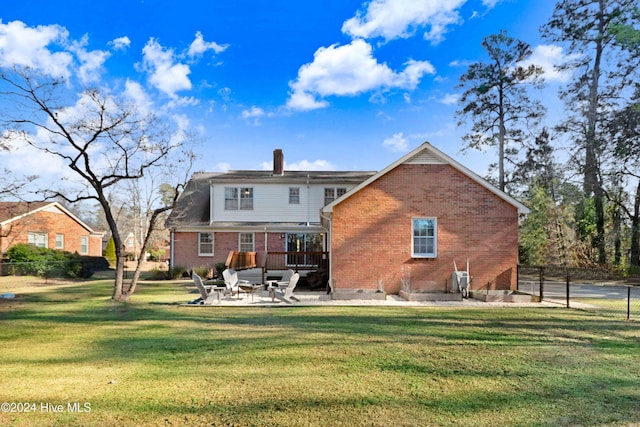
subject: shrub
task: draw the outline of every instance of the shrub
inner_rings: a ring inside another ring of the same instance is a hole
[[[171,269],[170,273],[170,277],[175,280],[178,279],[182,278],[184,273],[186,272],[186,268],[182,266],[173,266]]]
[[[226,269],[226,265],[224,262],[220,262],[215,264],[216,276],[216,277],[220,278],[224,277],[222,275],[223,271]]]
[[[113,237],[114,236],[111,236],[108,241],[105,250],[105,257],[111,265],[115,265],[116,259],[116,252],[115,243]]]
[[[8,274],[21,275],[27,274],[46,277],[63,277],[74,278],[79,277],[86,278],[90,277],[96,271],[108,269],[109,265],[104,257],[96,257],[82,256],[76,253],[73,253],[45,248],[40,248],[32,245],[24,244],[18,244],[13,246],[7,251],[6,260],[9,265],[7,267]]]
[[[203,278],[207,278],[209,277],[211,272],[211,268],[208,266],[203,266],[205,265],[201,266],[195,267],[192,270],[193,272]]]

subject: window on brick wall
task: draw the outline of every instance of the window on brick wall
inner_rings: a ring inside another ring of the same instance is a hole
[[[437,255],[437,218],[412,218],[412,257],[419,258],[435,258]]]
[[[254,242],[254,233],[239,233],[239,251],[242,252],[253,252],[255,251]]]
[[[213,233],[199,233],[199,237],[198,254],[200,256],[210,256],[214,255],[214,240]]]
[[[81,236],[80,241],[80,254],[83,255],[88,255],[89,253],[89,237],[87,236]]]
[[[45,233],[29,232],[28,235],[28,244],[31,245],[43,248],[47,248],[48,246],[48,241],[47,234]]]
[[[55,247],[58,250],[63,250],[64,248],[64,235],[62,234],[56,234]]]

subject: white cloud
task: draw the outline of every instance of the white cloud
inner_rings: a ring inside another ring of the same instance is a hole
[[[188,55],[193,57],[194,56],[199,56],[203,54],[208,50],[212,50],[216,53],[220,53],[227,49],[229,45],[220,45],[215,42],[205,42],[202,34],[199,30],[196,34],[194,40],[191,44],[188,50]]]
[[[503,0],[482,0],[482,4],[488,9],[490,9],[494,8],[497,4],[501,2]]]
[[[253,106],[247,110],[243,110],[241,114],[243,119],[247,120],[251,124],[258,127],[261,123],[260,118],[265,116],[265,111],[259,107]]]
[[[68,31],[63,27],[56,25],[28,27],[21,21],[13,21],[3,25],[0,20],[0,66],[9,68],[14,66],[34,68],[48,76],[67,79],[71,74],[73,58],[69,52],[49,50],[49,45],[55,44],[60,45],[66,45],[68,37]]]
[[[146,71],[150,73],[149,81],[152,85],[172,98],[176,98],[176,92],[183,90],[191,90],[192,84],[188,76],[191,72],[189,66],[185,64],[175,62],[176,58],[173,49],[165,49],[152,37],[143,48],[143,66]]]
[[[393,88],[414,89],[424,74],[435,74],[435,68],[427,61],[421,61],[409,60],[404,70],[400,72],[395,72],[385,64],[381,64],[372,56],[372,47],[366,41],[358,39],[353,41],[349,44],[340,46],[336,44],[326,47],[319,48],[315,53],[313,62],[304,65],[299,69],[297,80],[289,83],[292,90],[286,106],[295,110],[308,110],[326,107],[328,102],[316,99],[333,95],[344,96],[354,96],[369,91]]]
[[[437,101],[439,102],[446,105],[452,105],[457,103],[460,97],[459,94],[445,94],[442,98]]]
[[[101,75],[105,61],[111,56],[110,52],[98,50],[90,51],[85,50],[88,43],[88,37],[86,34],[81,40],[71,43],[69,50],[75,54],[79,61],[80,65],[76,73],[81,82],[84,84],[95,82],[100,80]]]
[[[383,146],[388,149],[394,152],[403,152],[408,150],[408,142],[404,135],[402,131],[398,133],[394,134],[390,137],[385,139],[383,142]]]
[[[265,115],[265,113],[263,109],[259,107],[253,106],[250,109],[242,111],[242,118],[246,119],[253,118],[261,117]]]
[[[324,160],[316,160],[312,162],[305,160],[303,160],[298,162],[289,164],[285,164],[285,170],[311,171],[327,171],[336,170],[336,167],[331,162]]]
[[[397,38],[408,38],[419,28],[426,28],[424,35],[425,39],[436,43],[442,40],[448,26],[458,23],[460,19],[458,10],[467,0],[373,0],[367,4],[366,10],[357,12],[355,16],[344,22],[342,29],[344,33],[354,37],[368,38],[381,37],[388,41]]]
[[[539,45],[533,48],[533,53],[527,60],[520,63],[519,65],[525,66],[533,64],[543,67],[544,73],[543,78],[547,81],[555,81],[564,83],[570,80],[572,76],[572,70],[558,70],[557,66],[569,61],[577,59],[579,55],[564,55],[562,47],[554,45]]]
[[[126,36],[125,36],[114,39],[108,44],[115,50],[123,50],[127,49],[130,45],[131,43],[130,39]]]

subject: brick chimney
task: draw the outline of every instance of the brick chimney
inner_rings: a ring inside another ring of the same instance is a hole
[[[284,175],[284,157],[282,149],[275,149],[273,152],[273,175]]]

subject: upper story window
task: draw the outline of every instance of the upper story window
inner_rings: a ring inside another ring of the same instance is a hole
[[[437,255],[437,219],[433,218],[412,218],[412,257],[419,258],[435,258]]]
[[[48,238],[46,233],[29,232],[28,235],[28,244],[31,245],[39,247],[46,248],[48,247]]]
[[[337,198],[343,195],[347,192],[347,188],[325,188],[324,191],[324,204],[326,205],[330,203]]]
[[[87,255],[89,252],[89,237],[87,236],[81,236],[80,241],[80,254],[83,255]]]
[[[253,188],[249,187],[225,187],[225,210],[253,210]]]
[[[300,188],[298,187],[290,187],[289,190],[289,204],[300,204]]]
[[[55,247],[58,250],[63,250],[64,248],[64,235],[62,234],[56,234]]]
[[[198,256],[212,256],[214,253],[214,246],[213,233],[199,233]]]

